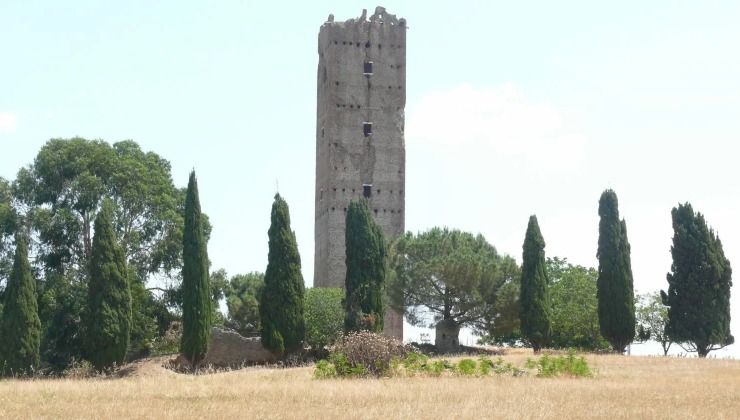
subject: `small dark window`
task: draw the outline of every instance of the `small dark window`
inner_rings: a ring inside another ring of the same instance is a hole
[[[364,184],[363,187],[363,196],[366,198],[370,198],[372,193],[372,185],[370,184]]]
[[[374,212],[377,217],[378,211],[378,209],[374,209]]]
[[[369,48],[371,44],[370,43],[368,40],[365,44],[365,48]]]
[[[363,122],[363,133],[365,137],[368,137],[372,135],[372,122]]]
[[[373,62],[371,61],[367,61],[365,62],[364,63],[364,75],[368,76],[373,74]]]

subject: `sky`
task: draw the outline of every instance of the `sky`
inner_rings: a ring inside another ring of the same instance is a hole
[[[615,189],[628,228],[636,290],[641,293],[667,288],[666,275],[670,268],[671,208],[687,201],[703,214],[722,239],[726,255],[740,273],[740,170],[735,163],[740,151],[740,3],[733,1],[685,1],[618,2],[386,1],[383,5],[391,13],[407,19],[406,190],[406,228],[414,232],[441,225],[481,233],[500,251],[521,260],[521,248],[529,214],[536,214],[547,244],[546,255],[564,257],[573,263],[596,267],[599,195],[606,188]],[[307,286],[313,281],[316,82],[318,29],[331,12],[338,21],[359,16],[365,7],[371,14],[377,4],[354,1],[270,2],[258,1],[129,1],[125,2],[4,0],[0,4],[0,176],[12,180],[48,139],[78,136],[112,142],[130,139],[170,160],[175,184],[185,187],[190,169],[197,171],[202,206],[214,226],[209,251],[213,266],[234,274],[266,269],[270,206],[276,190],[289,202]],[[740,292],[733,288],[733,333],[740,336]]]

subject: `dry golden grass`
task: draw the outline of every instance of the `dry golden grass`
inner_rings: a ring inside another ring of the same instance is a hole
[[[15,418],[39,417],[46,418],[343,418],[560,418],[564,419],[595,418],[740,419],[740,361],[711,359],[707,360],[588,355],[587,360],[598,372],[593,379],[516,377],[462,378],[458,377],[331,380],[314,380],[311,368],[279,369],[255,368],[203,376],[180,375],[160,368],[154,363],[143,364],[130,376],[118,379],[1,381],[0,386],[0,417]],[[520,367],[531,354],[525,351],[517,351],[503,358]]]

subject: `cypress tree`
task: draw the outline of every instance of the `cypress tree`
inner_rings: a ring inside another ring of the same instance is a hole
[[[369,210],[367,200],[352,201],[347,209],[345,236],[346,258],[346,270],[345,287],[346,291],[345,306],[346,313],[345,322],[345,331],[353,331],[366,330],[377,332],[383,332],[384,310],[383,296],[385,292],[386,262],[386,243],[381,229],[374,221]]]
[[[32,275],[31,269],[28,259],[28,250],[26,238],[21,234],[17,234],[14,264],[6,286],[4,308],[0,322],[0,374],[7,375],[23,375],[31,373],[40,365],[40,347],[41,325],[39,318],[36,290],[36,282]]]
[[[265,274],[263,291],[259,304],[262,343],[269,350],[278,354],[294,352],[301,348],[305,334],[304,311],[304,283],[301,271],[301,262],[295,235],[290,226],[289,205],[280,195],[276,193],[271,211],[271,223],[268,233],[268,263]]]
[[[191,363],[196,368],[204,358],[208,349],[212,319],[212,308],[208,266],[207,246],[203,230],[203,224],[196,176],[193,170],[189,178],[185,204],[183,246],[183,268],[182,272],[183,284],[183,331],[181,341],[181,352]]]
[[[720,239],[707,225],[703,215],[694,211],[691,204],[687,203],[672,209],[672,220],[674,235],[671,250],[672,260],[671,273],[666,274],[669,285],[667,293],[660,291],[664,305],[668,306],[668,323],[665,331],[674,342],[687,343],[695,349],[700,357],[705,357],[711,351],[733,343],[734,339],[730,332],[730,292],[732,271],[729,260],[725,257]]]
[[[522,334],[532,345],[534,352],[538,353],[543,346],[547,345],[551,336],[550,307],[548,288],[549,279],[546,272],[545,255],[545,242],[540,230],[536,216],[532,215],[529,220],[523,247],[522,274],[520,288],[520,317]]]
[[[602,335],[611,345],[615,352],[623,353],[627,345],[633,341],[635,333],[635,316],[633,282],[630,257],[630,247],[627,237],[626,222],[619,219],[618,200],[615,192],[610,189],[602,193],[599,203],[599,214],[600,218],[598,248],[597,255],[599,263],[597,286],[598,309],[600,329]]]
[[[90,277],[88,285],[88,295],[86,349],[89,359],[96,369],[104,369],[123,362],[127,353],[132,322],[132,307],[130,287],[128,280],[124,252],[118,244],[111,220],[112,216],[112,201],[106,200],[95,220],[90,265]]]

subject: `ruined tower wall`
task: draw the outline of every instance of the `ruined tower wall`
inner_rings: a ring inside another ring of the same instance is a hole
[[[405,156],[404,133],[406,33],[405,21],[387,13],[380,6],[368,20],[364,13],[360,18],[335,23],[332,16],[320,29],[318,50],[319,60],[317,79],[316,175],[315,210],[315,254],[314,287],[344,287],[345,275],[345,222],[346,210],[351,200],[357,200],[369,194],[370,209],[388,241],[404,233],[405,201]],[[402,339],[402,316],[389,310],[385,318],[385,333]]]

